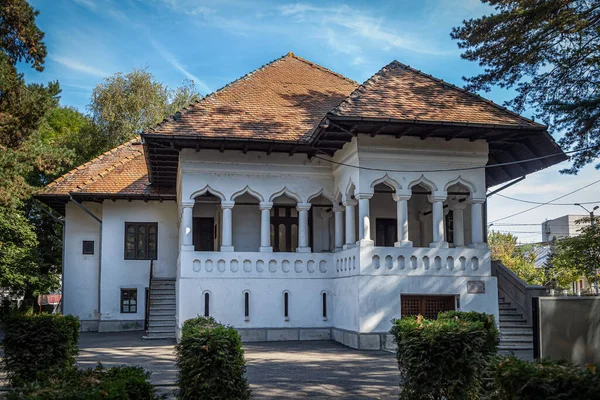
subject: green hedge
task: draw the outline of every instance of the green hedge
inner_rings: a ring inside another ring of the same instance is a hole
[[[72,316],[43,314],[36,316],[10,316],[4,322],[5,335],[2,345],[4,349],[4,356],[3,363],[11,386],[15,387],[32,382],[46,382],[51,379],[75,368],[75,358],[78,352],[79,331],[80,327],[79,320]]]
[[[600,399],[600,364],[592,364],[584,366],[578,366],[565,362],[557,362],[545,359],[532,362],[522,361],[514,357],[506,357],[491,364],[491,374],[496,392],[492,394],[491,398],[501,400],[517,400],[585,400]]]
[[[212,318],[198,317],[187,321],[183,324],[181,342],[176,346],[177,364],[179,369],[178,386],[178,397],[182,399],[250,399],[250,391],[245,375],[246,368],[240,336],[233,327],[221,325]]]
[[[397,358],[402,380],[402,389],[400,398],[413,400],[428,399],[477,399],[482,385],[482,374],[492,354],[496,352],[498,340],[498,333],[493,316],[481,314],[453,312],[451,313],[441,313],[437,320],[426,320],[422,317],[408,317],[393,321],[392,333],[398,346],[397,351]]]
[[[158,399],[154,387],[149,381],[150,374],[140,367],[128,367],[124,366],[105,369],[101,364],[94,369],[83,370],[72,370],[61,377],[42,386],[36,383],[26,385],[8,394],[8,400],[76,400],[83,399],[88,400],[103,399],[126,400],[137,400]]]

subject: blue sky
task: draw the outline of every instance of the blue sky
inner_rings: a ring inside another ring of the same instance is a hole
[[[289,51],[361,82],[367,79],[386,64],[395,59],[457,85],[462,85],[461,77],[476,74],[480,67],[461,58],[459,49],[448,33],[463,20],[491,12],[490,8],[481,4],[479,0],[321,1],[306,2],[225,0],[212,2],[193,0],[29,0],[40,12],[37,23],[44,32],[48,53],[45,72],[39,73],[31,69],[24,70],[27,81],[43,82],[59,80],[63,91],[61,103],[85,112],[93,87],[114,72],[129,72],[135,67],[146,67],[162,82],[172,87],[179,85],[184,79],[192,79],[203,94],[211,92]],[[558,175],[560,166],[535,174],[503,193],[510,196],[536,201],[546,201],[600,178],[600,173],[591,166],[586,168],[577,176]],[[573,206],[547,206],[501,222],[506,223],[540,223],[545,219],[583,211]],[[489,204],[489,221],[529,208],[526,204],[498,198],[491,198]],[[540,226],[503,226],[496,228],[515,231],[523,242],[541,240]],[[561,201],[566,202],[600,201],[600,183]],[[498,89],[483,95],[500,104],[511,97],[511,93]]]

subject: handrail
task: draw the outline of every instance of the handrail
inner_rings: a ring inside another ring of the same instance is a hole
[[[521,312],[528,323],[532,323],[532,298],[546,295],[546,288],[543,286],[529,284],[519,277],[511,270],[499,261],[495,260],[492,263],[492,275],[497,278],[498,290],[500,295],[506,298]]]

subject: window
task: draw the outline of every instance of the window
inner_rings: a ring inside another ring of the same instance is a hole
[[[157,223],[137,223],[125,222],[125,259],[154,260],[157,258]]]
[[[285,291],[287,292],[284,292],[284,316],[286,320],[289,319],[289,292]]]
[[[204,295],[204,316],[207,317],[210,315],[209,309],[210,299],[210,295],[207,291]]]
[[[322,294],[322,315],[323,319],[326,319],[327,317],[327,295],[324,291]]]
[[[82,254],[87,255],[93,255],[94,253],[94,241],[90,241],[84,240],[82,243]]]
[[[121,313],[137,313],[137,289],[121,289]]]
[[[249,320],[249,292],[244,292],[244,300],[245,316],[246,320]]]

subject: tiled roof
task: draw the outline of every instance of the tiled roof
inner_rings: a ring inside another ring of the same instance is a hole
[[[172,189],[163,189],[151,186],[148,180],[148,173],[144,154],[144,150],[138,137],[107,152],[88,162],[76,168],[55,180],[38,193],[43,196],[92,193],[116,195],[120,194],[135,195],[148,195],[171,194]]]
[[[289,141],[298,141],[308,136],[327,113],[336,106],[357,87],[358,83],[318,65],[290,53],[248,74],[198,101],[174,117],[166,120],[146,134],[168,134],[214,138],[219,137],[238,139]]]
[[[414,69],[397,61],[393,61],[361,85],[329,114],[340,117],[375,118],[414,121],[428,121],[479,124],[508,125],[530,127],[542,126],[530,120],[520,116],[486,99]]]

